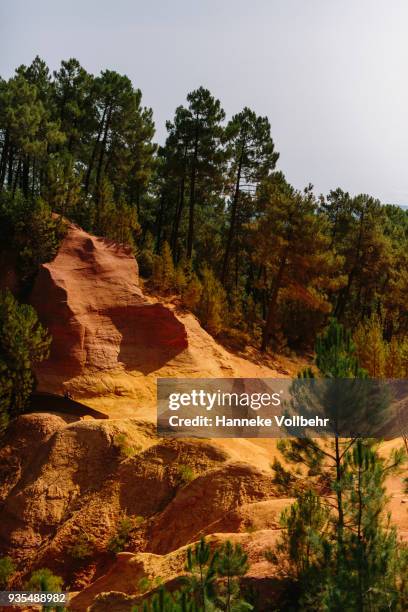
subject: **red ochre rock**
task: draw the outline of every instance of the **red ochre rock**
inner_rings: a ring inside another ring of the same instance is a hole
[[[48,329],[53,337],[49,359],[37,366],[36,373],[40,384],[49,390],[61,388],[61,384],[69,379],[87,372],[112,370],[120,367],[130,370],[137,370],[145,374],[157,369],[187,347],[187,337],[185,328],[170,309],[159,303],[151,303],[144,295],[139,285],[138,266],[130,248],[89,234],[73,224],[69,224],[67,233],[54,260],[41,266],[30,296],[30,302],[36,309],[40,320]]]

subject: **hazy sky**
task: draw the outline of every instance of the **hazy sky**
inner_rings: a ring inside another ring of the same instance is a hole
[[[30,62],[37,53],[55,70],[60,60],[76,56],[87,70],[94,73],[108,67],[127,74],[142,91],[145,104],[153,107],[159,141],[165,138],[164,120],[172,117],[175,107],[184,102],[186,93],[202,84],[220,99],[228,116],[248,105],[258,113],[269,117],[276,146],[281,154],[279,166],[296,187],[312,182],[320,193],[339,186],[352,192],[367,192],[387,202],[408,204],[408,0],[69,0],[0,0],[0,76],[9,77],[17,65]]]

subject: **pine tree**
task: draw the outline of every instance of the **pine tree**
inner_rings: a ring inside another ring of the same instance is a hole
[[[198,192],[202,199],[206,189],[213,189],[220,177],[220,169],[222,172],[222,151],[220,147],[220,141],[222,134],[221,123],[225,116],[219,101],[212,96],[209,91],[201,87],[187,95],[187,99],[189,103],[189,130],[191,137],[191,151],[189,163],[189,212],[186,256],[191,259],[193,251],[195,232],[195,209]]]
[[[352,448],[346,451],[342,480],[335,485],[342,491],[344,514],[343,529],[339,531],[339,515],[333,512],[332,505],[312,491],[301,492],[292,507],[284,512],[281,519],[284,530],[276,551],[267,551],[265,556],[269,561],[279,564],[288,577],[294,581],[290,587],[292,596],[296,594],[296,609],[315,610],[393,610],[403,610],[407,600],[406,579],[406,565],[408,549],[398,541],[395,528],[391,527],[385,513],[386,504],[388,499],[385,493],[385,477],[401,469],[404,459],[403,450],[394,452],[388,461],[381,457],[373,441],[359,439]]]
[[[347,518],[347,530],[345,534],[344,550],[341,561],[342,572],[351,592],[349,596],[356,610],[372,609],[375,605],[378,609],[393,609],[398,605],[399,553],[395,527],[391,528],[384,518],[384,509],[388,500],[385,487],[385,477],[400,467],[405,459],[402,450],[393,453],[388,461],[379,457],[377,449],[372,443],[360,439],[347,454],[346,472],[343,485],[346,499],[345,510]]]
[[[62,578],[53,574],[48,568],[43,568],[37,570],[32,573],[26,585],[26,589],[30,590],[42,592],[60,592],[63,584]]]
[[[225,326],[225,322],[227,315],[226,294],[221,284],[216,278],[214,274],[210,269],[205,267],[202,272],[201,279],[202,289],[200,301],[197,307],[197,315],[201,323],[208,332],[215,336],[219,334]]]
[[[93,86],[93,78],[80,64],[74,57],[66,61],[62,61],[59,71],[54,71],[53,76],[52,98],[55,109],[55,118],[59,120],[61,130],[65,136],[65,147],[58,147],[58,152],[62,154],[63,158],[71,160],[68,163],[74,167],[76,161],[80,160],[81,165],[86,163],[88,155],[87,150],[92,139],[96,121],[96,110]]]
[[[23,412],[27,404],[35,382],[32,370],[34,364],[40,362],[48,356],[51,339],[38,321],[35,311],[31,306],[24,304],[18,304],[10,292],[0,292],[0,431],[4,430],[8,423],[10,418],[14,418]]]
[[[240,595],[239,578],[247,573],[249,566],[247,560],[247,555],[239,544],[233,545],[228,539],[220,550],[216,568],[217,574],[225,580],[224,588],[222,596],[218,595],[217,600],[222,604],[222,609],[228,612],[232,612],[238,609],[244,612],[244,610],[251,610],[252,606],[241,600]]]
[[[385,521],[384,512],[387,500],[384,483],[387,475],[399,471],[406,457],[403,449],[395,451],[388,460],[381,458],[373,440],[356,437],[342,440],[336,435],[331,445],[307,438],[281,441],[279,447],[288,465],[295,465],[295,470],[287,469],[277,460],[274,465],[276,483],[287,491],[297,491],[299,500],[315,499],[322,489],[326,492],[319,503],[325,508],[323,515],[316,507],[313,511],[313,518],[319,521],[319,516],[326,516],[326,532],[322,523],[310,531],[310,513],[300,511],[300,503],[282,516],[287,530],[282,546],[288,551],[294,567],[294,574],[301,587],[300,609],[347,609],[364,610],[399,609],[398,590],[404,583],[402,575],[405,553],[398,545],[395,532]],[[345,403],[341,401],[342,393],[346,395],[343,384],[352,377],[365,380],[366,372],[359,367],[354,346],[349,332],[333,320],[318,341],[316,348],[316,362],[322,375],[333,379],[333,387],[329,394],[331,412],[332,405],[338,403],[335,413],[343,411],[356,412],[350,395]],[[382,411],[383,403],[380,399],[378,406],[371,405],[374,419],[377,409]],[[303,493],[305,477],[313,493]],[[305,373],[299,379],[299,391],[302,391],[302,377],[310,377],[312,373]],[[375,608],[377,596],[380,603]],[[305,558],[303,550],[309,551]]]
[[[354,336],[354,340],[356,344],[358,357],[359,361],[372,378],[382,378],[385,374],[387,348],[383,338],[383,329],[378,315],[373,314],[369,319],[359,325]]]
[[[154,259],[154,238],[152,233],[149,230],[144,237],[144,240],[142,244],[142,247],[137,250],[136,255],[137,260],[139,267],[139,272],[141,276],[147,278],[151,277],[153,273]]]
[[[190,278],[181,294],[182,300],[183,305],[194,313],[198,312],[198,310],[203,290],[202,284],[196,274],[192,273]]]
[[[0,252],[17,252],[17,268],[21,289],[26,290],[30,288],[31,282],[38,271],[40,264],[50,261],[54,258],[65,232],[65,225],[62,219],[53,216],[50,208],[38,197],[34,201],[24,198],[20,192],[13,198],[10,193],[5,192],[0,195],[0,237],[1,241]]]
[[[371,313],[377,306],[377,295],[383,291],[391,277],[390,270],[393,258],[391,241],[389,237],[385,235],[386,219],[386,213],[379,201],[367,195],[361,194],[353,198],[340,190],[331,193],[322,207],[333,222],[331,246],[343,257],[342,269],[347,281],[337,294],[334,315],[341,321],[345,320],[354,326],[363,318],[369,317]]]
[[[296,500],[288,509],[283,511],[280,521],[284,531],[283,539],[278,548],[288,553],[290,563],[294,566],[297,579],[307,578],[308,574],[320,563],[323,557],[324,535],[327,531],[329,526],[329,513],[327,508],[321,501],[314,491],[308,490],[303,493],[299,493]]]
[[[318,339],[316,345],[316,363],[322,376],[331,380],[322,390],[318,388],[317,393],[321,394],[320,401],[336,428],[333,442],[327,447],[310,438],[284,439],[279,442],[279,447],[286,460],[291,464],[296,463],[304,466],[307,476],[316,478],[317,482],[331,483],[330,485],[337,513],[338,540],[341,544],[344,527],[344,503],[341,485],[343,479],[346,451],[352,448],[358,438],[356,437],[342,441],[337,433],[341,427],[338,422],[342,423],[355,415],[359,408],[359,393],[353,388],[356,396],[351,402],[348,391],[348,380],[355,378],[362,379],[366,378],[366,372],[359,367],[350,333],[332,319],[327,329]],[[296,488],[296,484],[300,485],[305,474],[301,477],[285,469],[278,460],[274,463],[277,479],[283,486]],[[304,389],[308,389],[310,373],[305,371],[293,384],[293,396],[302,398]],[[383,409],[382,399],[378,398],[378,406],[373,406],[373,414]],[[312,396],[308,401],[312,407],[315,401]]]
[[[228,275],[231,256],[236,238],[242,194],[248,187],[254,190],[262,179],[269,175],[275,167],[279,154],[274,151],[274,145],[270,131],[270,124],[267,118],[258,116],[246,106],[242,112],[233,117],[226,128],[225,138],[227,143],[227,153],[230,160],[230,172],[233,184],[233,193],[231,197],[229,226],[222,268],[222,282],[226,284]]]
[[[214,597],[215,591],[216,567],[218,555],[212,553],[209,545],[203,537],[193,548],[189,548],[187,552],[187,559],[185,568],[188,573],[184,581],[187,592],[191,594],[198,609],[203,612],[207,612],[212,609],[212,601]]]
[[[155,257],[153,269],[153,284],[158,290],[165,293],[174,290],[176,287],[176,273],[171,252],[170,247],[167,241],[165,241],[162,247],[161,254]]]
[[[266,322],[264,327],[261,348],[264,352],[269,344],[275,327],[278,302],[281,290],[285,288],[286,292],[302,302],[304,306],[322,312],[329,313],[331,309],[329,297],[344,281],[338,274],[339,259],[328,250],[329,240],[327,220],[318,213],[317,202],[310,188],[303,192],[295,191],[281,175],[271,177],[263,183],[260,198],[261,212],[251,228],[253,236],[252,240],[254,261],[264,269],[264,289],[267,302]]]
[[[220,103],[207,89],[201,87],[187,94],[188,107],[177,107],[173,122],[167,122],[168,137],[162,155],[165,175],[162,185],[162,196],[160,202],[160,217],[159,230],[163,224],[164,204],[171,206],[172,217],[167,220],[171,227],[171,245],[175,254],[178,250],[180,231],[183,225],[184,212],[188,212],[185,221],[185,252],[188,259],[192,258],[194,248],[199,240],[197,218],[203,210],[209,210],[214,199],[222,193],[225,154],[221,142],[223,133],[222,122],[225,115]],[[187,204],[189,211],[184,211]],[[207,221],[204,215],[203,222]]]
[[[240,594],[239,580],[248,570],[247,556],[239,544],[234,545],[229,541],[213,551],[205,539],[202,539],[192,547],[188,547],[185,567],[186,573],[182,578],[180,588],[169,593],[162,584],[149,598],[144,598],[142,603],[132,608],[132,612],[212,612],[224,610],[230,612],[250,612],[254,608]],[[147,581],[149,589],[153,585]],[[146,592],[144,585],[142,590]]]

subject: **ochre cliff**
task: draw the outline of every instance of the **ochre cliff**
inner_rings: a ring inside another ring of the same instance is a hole
[[[67,233],[53,262],[41,265],[29,300],[36,309],[42,323],[47,326],[53,338],[50,358],[37,368],[40,386],[50,391],[60,391],[64,383],[77,376],[89,372],[108,371],[120,367],[130,370],[139,369],[146,372],[159,367],[188,346],[185,328],[168,308],[159,303],[151,303],[143,294],[139,286],[138,269],[136,261],[130,249],[91,235],[69,223]]]

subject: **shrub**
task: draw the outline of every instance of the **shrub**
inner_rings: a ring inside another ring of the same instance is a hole
[[[60,592],[62,588],[63,584],[63,579],[59,576],[55,575],[47,568],[42,568],[37,570],[32,573],[30,578],[26,585],[27,590],[43,592],[43,591],[56,592]]]
[[[110,539],[108,543],[107,548],[110,552],[115,553],[121,552],[125,549],[129,542],[131,533],[134,529],[142,524],[144,520],[143,517],[139,516],[134,518],[132,518],[125,515],[119,520],[117,531],[115,535]]]
[[[128,439],[126,435],[122,433],[115,435],[114,440],[114,445],[118,452],[121,460],[131,457],[141,448],[137,445],[132,445],[128,443]]]
[[[80,533],[74,543],[71,546],[68,551],[71,557],[76,560],[83,560],[87,558],[92,556],[94,545],[94,539],[89,537],[86,533]]]
[[[8,585],[10,578],[15,571],[15,567],[14,563],[10,557],[6,556],[7,557],[0,558],[0,589],[6,589]]]
[[[185,486],[191,482],[196,478],[196,475],[193,469],[189,466],[184,464],[180,464],[177,469],[178,473],[178,477],[181,485]]]

